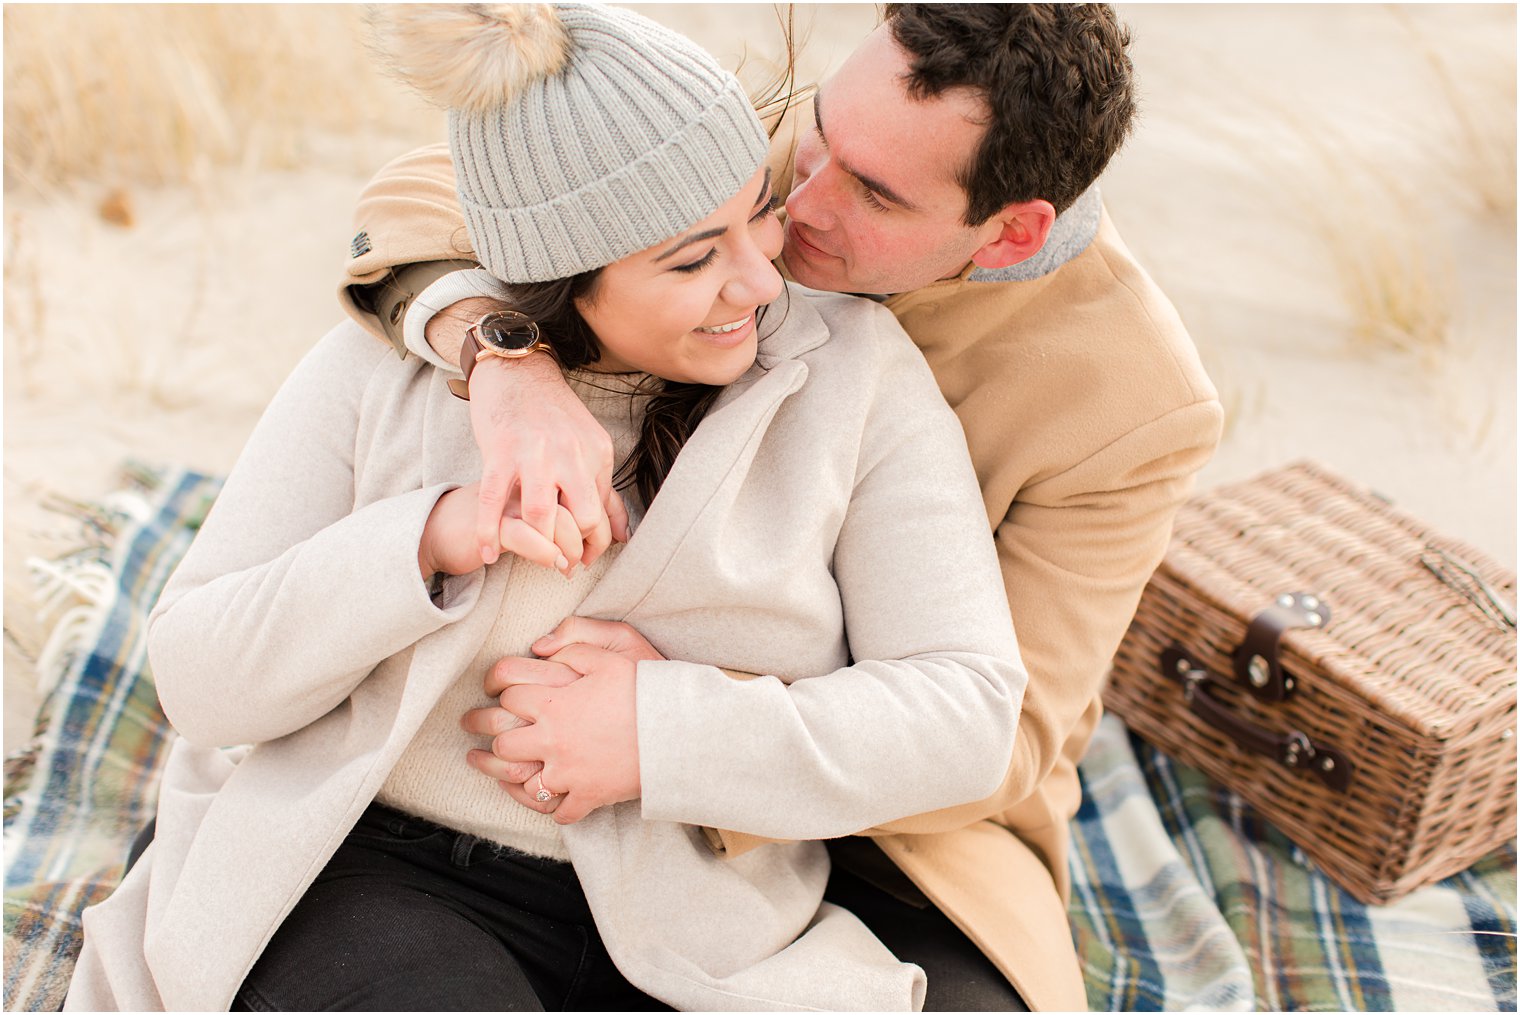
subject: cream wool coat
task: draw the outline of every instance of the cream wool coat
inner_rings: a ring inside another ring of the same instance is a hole
[[[1105,210],[1093,239],[1077,256],[1028,281],[983,282],[969,265],[961,276],[888,298],[886,303],[918,346],[961,425],[978,476],[1022,656],[1029,673],[1013,760],[997,790],[982,800],[866,830],[910,879],[983,949],[1033,1010],[1080,1010],[1087,1002],[1067,922],[1069,823],[1081,801],[1076,767],[1101,716],[1100,688],[1146,583],[1164,554],[1174,517],[1221,438],[1224,410],[1176,310],[1131,254]],[[457,203],[446,145],[418,149],[381,170],[401,181],[406,198],[361,201],[355,219],[374,247],[345,265],[338,292],[352,315],[378,337],[389,337],[382,320],[355,299],[357,286],[384,281],[396,265],[472,258]],[[789,113],[776,132],[769,162],[777,195],[789,193],[796,132],[812,128],[811,103],[804,101]],[[733,857],[755,844],[750,837],[713,832],[714,848]],[[416,293],[392,286],[378,308],[387,317]]]
[[[699,840],[698,824],[787,839],[819,839],[990,793],[1008,764],[1024,678],[961,432],[920,357],[887,311],[868,303],[791,289],[755,368],[724,393],[687,445],[636,533],[580,612],[635,625],[673,661],[639,664],[637,699],[643,802],[608,807],[566,835],[610,951],[632,981],[702,1007],[767,1008],[880,1005],[881,954],[863,952],[848,916],[827,906],[811,934],[836,963],[790,962],[783,945],[813,922],[827,869],[821,844],[760,847],[731,862],[705,855],[720,888],[737,877],[762,885],[780,867],[810,890],[779,901],[773,919],[743,928],[781,957],[755,981],[708,945],[726,926],[721,894],[713,911],[696,904],[710,882],[665,884],[649,865],[664,846],[639,839],[651,827]],[[165,711],[181,733],[164,778],[156,841],[111,900],[85,913],[85,946],[67,1004],[72,1009],[225,1009],[261,949],[351,827],[437,699],[473,656],[499,610],[510,561],[449,581],[434,602],[417,573],[416,548],[427,516],[440,493],[480,474],[465,407],[445,390],[443,374],[414,358],[402,362],[351,322],[337,327],[299,367],[271,405],[150,621],[150,652]],[[612,878],[583,847],[609,844],[636,873]],[[688,932],[687,967],[640,948]],[[793,977],[787,997],[745,992]],[[236,765],[220,746],[257,743]],[[718,667],[773,676],[735,682]]]

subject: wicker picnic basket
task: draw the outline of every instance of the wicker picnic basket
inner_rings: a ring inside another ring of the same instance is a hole
[[[1241,794],[1351,894],[1364,902],[1386,902],[1466,868],[1516,834],[1516,639],[1513,608],[1517,578],[1469,546],[1436,534],[1386,501],[1314,464],[1301,463],[1198,497],[1180,511],[1166,558],[1148,586],[1113,668],[1104,703],[1143,738]]]

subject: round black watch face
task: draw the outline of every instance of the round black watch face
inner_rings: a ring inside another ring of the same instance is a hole
[[[480,340],[484,343],[506,351],[516,351],[529,348],[539,340],[539,332],[535,323],[524,315],[510,311],[499,311],[483,316],[477,327]]]

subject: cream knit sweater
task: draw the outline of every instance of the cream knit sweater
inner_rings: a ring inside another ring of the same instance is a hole
[[[464,755],[472,748],[490,749],[490,739],[464,732],[459,721],[468,710],[495,703],[483,690],[483,681],[492,666],[504,656],[528,656],[532,644],[577,610],[622,548],[616,543],[588,568],[578,568],[568,580],[553,569],[521,562],[511,570],[500,613],[475,658],[440,699],[375,797],[383,805],[534,855],[565,861],[570,860],[557,822],[516,802],[491,779],[467,765]],[[621,466],[637,441],[649,378],[643,374],[601,374],[579,370],[566,373],[570,386],[613,439],[615,461]],[[629,503],[631,517],[638,505]],[[624,490],[625,501],[633,490]]]

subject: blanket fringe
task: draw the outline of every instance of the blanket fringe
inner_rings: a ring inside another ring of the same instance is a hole
[[[39,692],[45,696],[52,692],[81,653],[98,638],[101,627],[115,600],[116,584],[110,567],[101,560],[76,558],[53,561],[30,557],[26,564],[38,588],[39,614],[44,621],[62,611],[37,658],[36,679]]]
[[[78,553],[55,560],[29,557],[26,563],[37,589],[39,620],[58,617],[35,663],[37,688],[44,697],[52,693],[81,653],[99,637],[100,630],[115,601],[117,588],[109,560],[110,550],[124,523],[146,524],[154,512],[148,498],[162,483],[164,470],[130,458],[121,469],[127,487],[104,496],[99,502],[80,501],[58,495],[49,496],[43,506],[81,522],[91,546]]]

